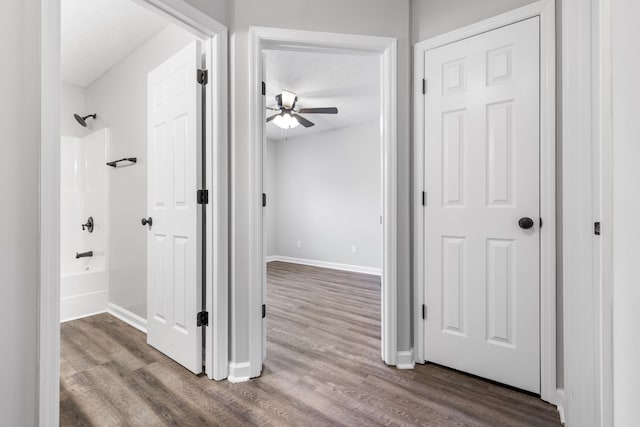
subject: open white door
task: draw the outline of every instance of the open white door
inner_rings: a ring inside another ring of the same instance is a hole
[[[425,327],[425,359],[434,362],[536,393],[540,393],[540,154],[540,85],[539,17],[535,17],[425,52],[425,67],[427,87],[425,98],[425,277],[426,322]]]
[[[197,326],[197,317],[202,308],[201,214],[197,200],[197,191],[201,182],[201,170],[198,154],[200,148],[202,115],[201,87],[196,78],[202,60],[200,42],[194,42],[148,74],[148,213],[149,217],[148,250],[148,276],[147,343],[154,347],[194,373],[201,373],[203,365],[203,347],[201,327]]]

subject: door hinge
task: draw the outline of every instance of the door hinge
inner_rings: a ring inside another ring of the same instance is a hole
[[[198,190],[197,193],[197,204],[204,205],[208,204],[209,203],[208,190]]]
[[[197,313],[197,325],[198,327],[203,326],[208,326],[208,312],[204,311]]]
[[[267,206],[267,195],[264,193],[262,193],[262,206],[265,207]]]
[[[263,80],[261,87],[261,92],[263,96],[266,96],[266,85],[264,81]]]
[[[422,319],[425,319],[426,320],[427,309],[425,304],[423,304],[422,307]]]
[[[541,217],[539,223],[540,228],[542,228],[543,224],[543,221]]]
[[[423,191],[422,194],[422,205],[425,206],[426,206],[427,199],[427,195],[426,192]]]
[[[600,234],[601,236],[601,223],[599,222],[595,222],[594,225],[594,234],[599,236]]]
[[[208,83],[208,70],[197,69],[197,82],[202,85],[207,85]]]
[[[426,94],[427,90],[427,83],[426,79],[423,79],[422,82],[422,93],[425,94]]]
[[[262,306],[262,318],[266,318],[266,306],[264,303]]]

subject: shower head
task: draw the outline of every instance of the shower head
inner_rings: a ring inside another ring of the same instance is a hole
[[[77,114],[74,114],[75,119],[76,119],[81,126],[86,127],[87,127],[87,125],[86,120],[89,118],[96,119],[96,114],[91,114],[83,117]]]

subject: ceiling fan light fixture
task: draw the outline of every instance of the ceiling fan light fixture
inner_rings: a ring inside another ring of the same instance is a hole
[[[281,96],[282,94],[282,106],[286,108],[287,109],[293,109],[294,106],[297,98],[296,94],[285,90],[283,90]]]
[[[273,123],[277,126],[282,129],[292,129],[298,126],[299,124],[298,120],[289,113],[283,113],[278,115],[273,119]]]

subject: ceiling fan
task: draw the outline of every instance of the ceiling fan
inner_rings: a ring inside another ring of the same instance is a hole
[[[299,115],[302,114],[338,114],[338,109],[334,107],[312,108],[306,108],[296,109],[296,105],[298,98],[296,94],[285,90],[280,94],[276,95],[277,108],[271,107],[266,108],[273,111],[278,111],[280,112],[266,119],[266,123],[273,122],[277,126],[283,129],[291,129],[301,125],[308,129],[316,124]]]

